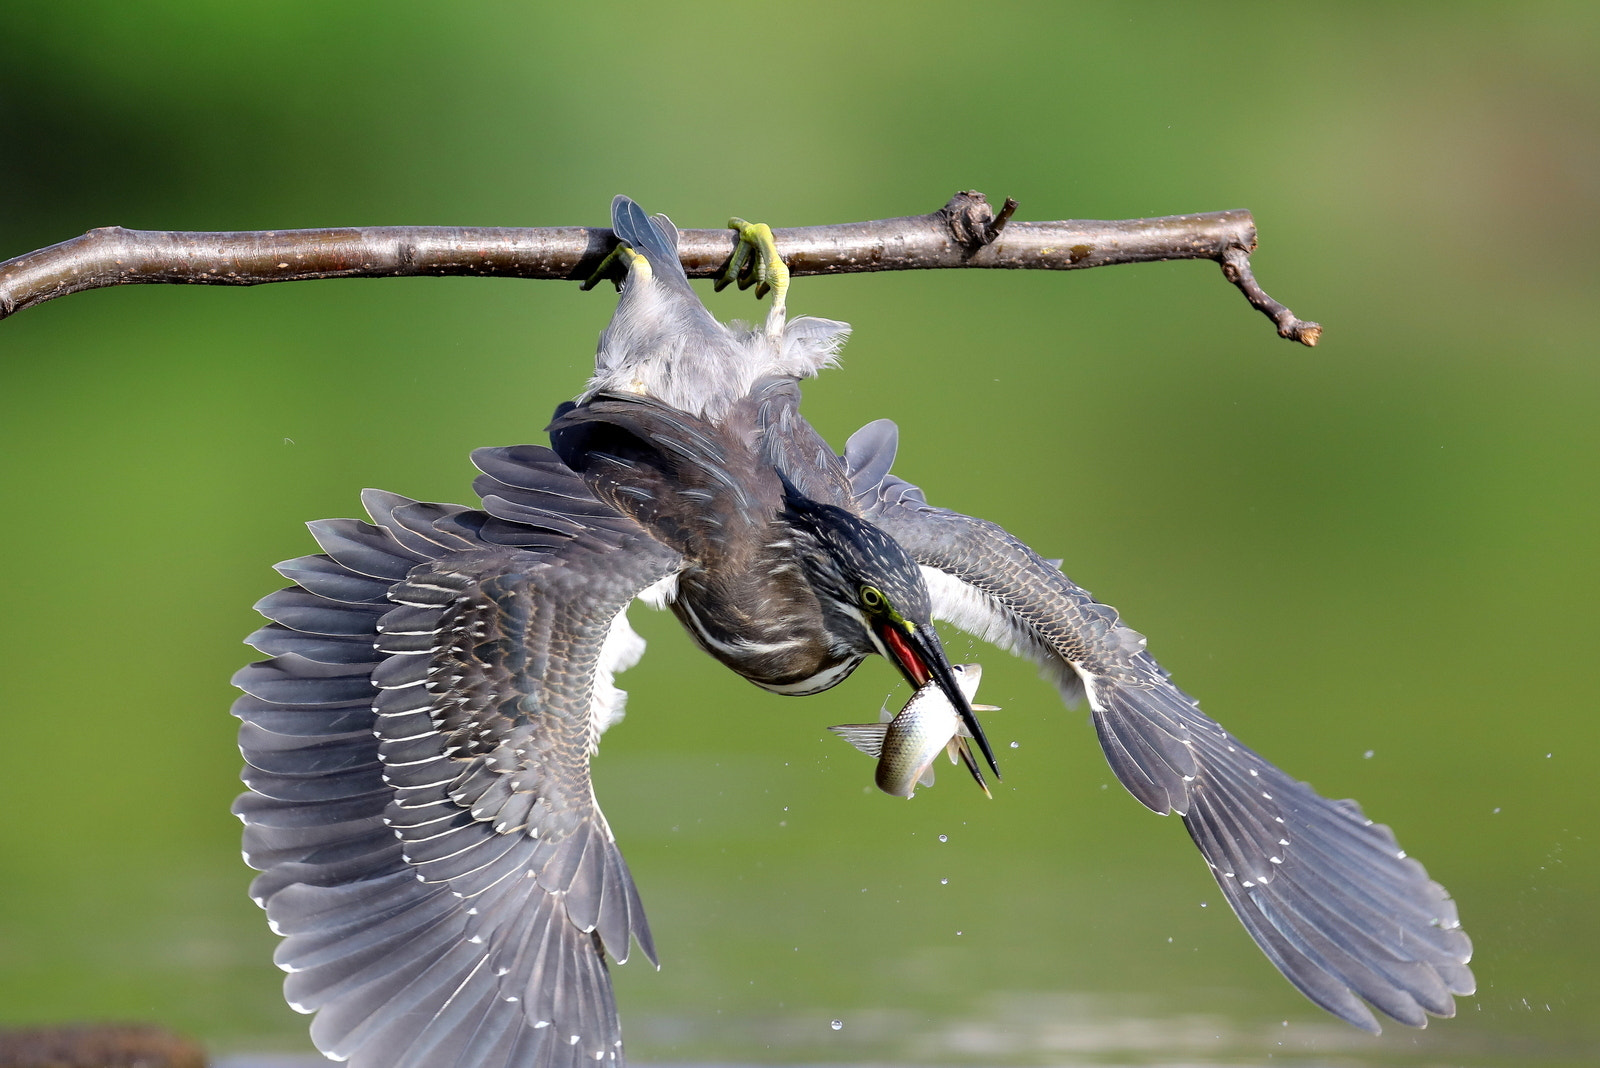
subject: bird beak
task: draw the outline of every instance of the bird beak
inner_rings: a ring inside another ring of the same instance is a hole
[[[931,624],[920,624],[908,629],[897,623],[886,621],[879,627],[879,634],[892,659],[913,687],[920,688],[932,679],[959,714],[963,723],[974,739],[997,780],[1001,777],[993,752],[970,702],[962,690],[944,653],[939,637]],[[981,786],[983,779],[972,769]]]

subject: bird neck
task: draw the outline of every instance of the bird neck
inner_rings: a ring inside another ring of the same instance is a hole
[[[790,542],[781,537],[764,542],[758,550],[736,562],[729,558],[691,563],[680,575],[673,610],[701,648],[739,674],[766,689],[789,694],[811,694],[828,688],[847,676],[872,648],[865,642],[849,642],[847,633],[831,627]]]

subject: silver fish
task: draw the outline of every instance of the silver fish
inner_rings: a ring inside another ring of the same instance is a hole
[[[968,744],[969,735],[957,711],[934,682],[929,682],[914,693],[898,715],[892,716],[884,709],[883,721],[875,724],[845,724],[828,728],[867,755],[877,759],[875,782],[881,790],[894,796],[911,798],[917,785],[933,786],[934,777],[931,765],[942,749],[952,762],[962,761],[986,795],[992,796]],[[975,694],[981,674],[980,664],[952,665],[959,686],[970,702]],[[995,711],[997,707],[973,704],[974,711]]]

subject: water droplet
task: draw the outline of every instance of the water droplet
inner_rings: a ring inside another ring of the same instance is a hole
[[[948,842],[948,836],[944,834],[940,834],[938,837],[938,841],[942,843]]]
[[[1364,752],[1363,757],[1365,759],[1372,759],[1374,755],[1374,750],[1369,749]]]
[[[831,1029],[837,1031],[842,1029],[843,1025],[843,1021],[839,1019],[833,1019],[830,1024]]]
[[[940,880],[941,885],[948,885],[949,881],[948,877],[942,877]]]
[[[1022,742],[1011,742],[1011,748],[1016,749],[1022,748]]]

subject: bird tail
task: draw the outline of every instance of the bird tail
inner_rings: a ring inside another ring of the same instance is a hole
[[[625,195],[616,195],[612,205],[613,231],[617,238],[644,256],[654,274],[661,279],[680,278],[687,284],[687,276],[678,258],[678,231],[666,215],[647,215],[640,206]]]

